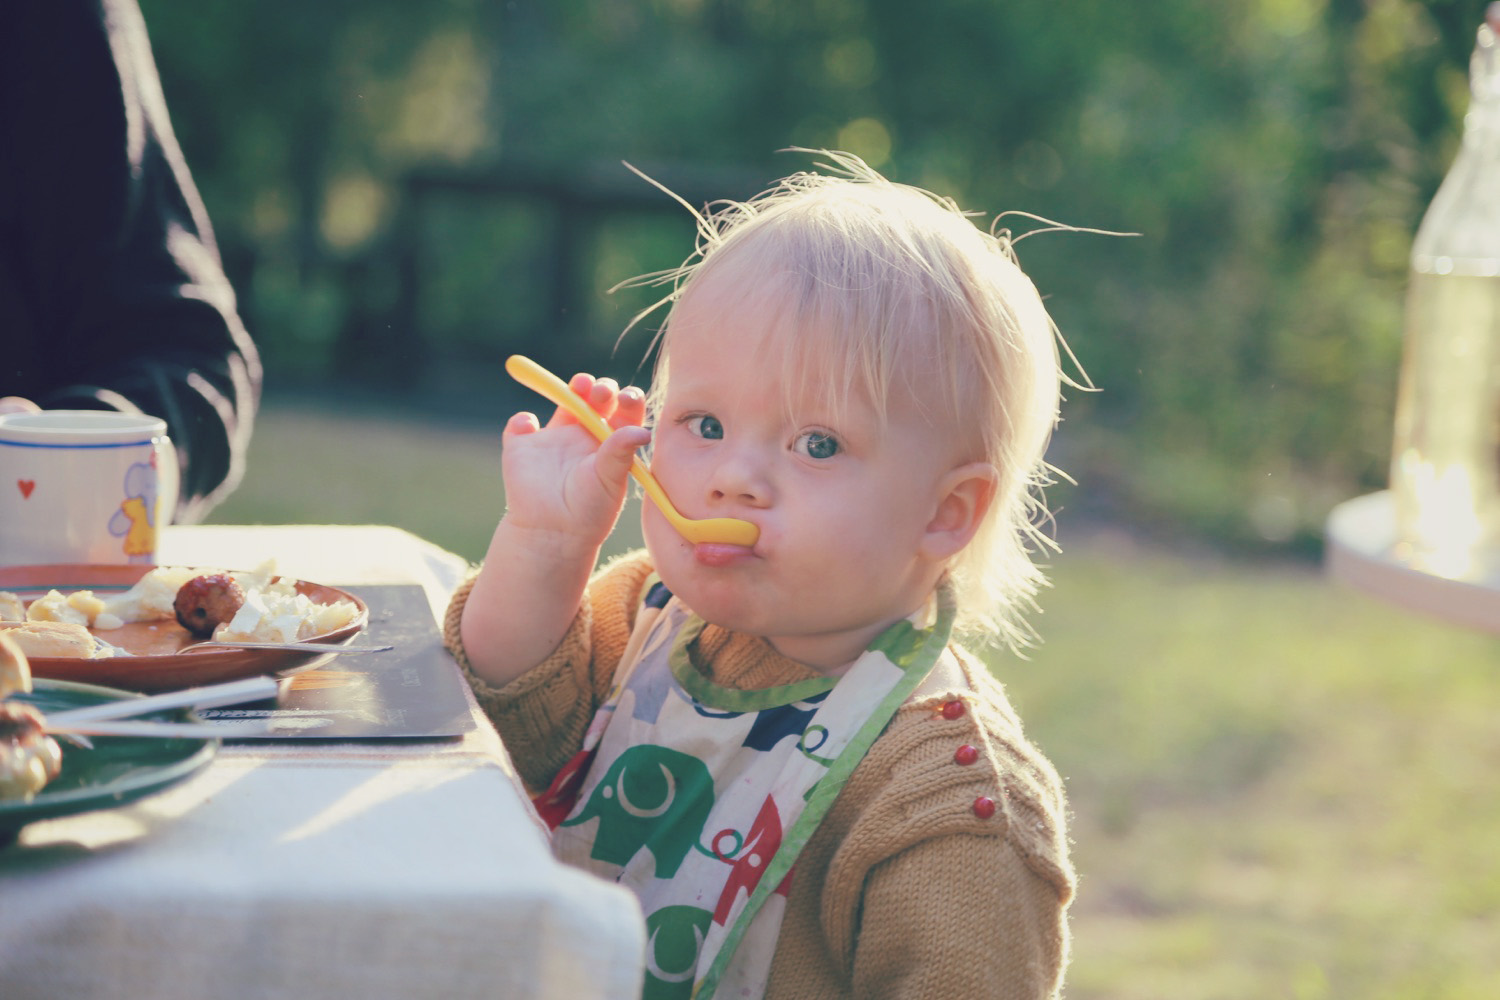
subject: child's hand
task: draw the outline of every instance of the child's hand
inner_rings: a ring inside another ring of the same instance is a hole
[[[543,428],[533,413],[518,413],[508,421],[503,437],[502,463],[508,507],[492,538],[484,563],[472,584],[460,623],[462,642],[472,670],[493,684],[503,685],[538,664],[557,647],[576,614],[600,550],[622,509],[633,452],[650,441],[650,434],[642,425],[646,399],[639,389],[620,390],[614,381],[579,373],[569,384],[614,430],[602,445],[568,413],[558,409]]]
[[[565,410],[557,409],[543,428],[532,412],[516,413],[507,423],[503,437],[502,463],[507,505],[505,520],[510,526],[563,545],[574,541],[596,548],[608,537],[623,506],[634,451],[650,442],[650,433],[641,426],[645,413],[645,396],[635,386],[620,390],[615,380],[579,373],[570,382],[570,387],[616,430],[602,445]]]

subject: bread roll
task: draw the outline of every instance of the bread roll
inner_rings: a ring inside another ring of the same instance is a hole
[[[7,623],[0,621],[0,633],[9,637],[27,657],[92,658],[96,656],[98,647],[93,636],[86,627],[74,623],[43,622]]]
[[[18,702],[0,702],[0,799],[13,798],[30,799],[60,773],[62,758],[61,750],[56,740],[45,733],[43,717],[30,705]]]
[[[25,655],[17,644],[4,631],[0,631],[0,701],[17,692],[25,693],[30,692],[32,688],[29,664]]]
[[[0,632],[0,799],[15,798],[30,799],[60,772],[61,752],[58,743],[45,733],[43,717],[33,706],[18,702],[5,702],[11,693],[31,691],[29,662],[19,646],[6,633]]]
[[[0,621],[25,621],[27,617],[25,605],[17,594],[7,591],[0,591]]]

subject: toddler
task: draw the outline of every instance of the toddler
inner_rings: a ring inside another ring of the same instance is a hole
[[[510,750],[563,859],[630,887],[640,898],[648,930],[646,999],[682,997],[1055,997],[1069,948],[1065,912],[1073,893],[1060,778],[1028,740],[1000,685],[956,637],[1018,645],[1040,576],[1031,559],[1045,446],[1058,415],[1060,375],[1054,326],[1004,240],[984,233],[947,201],[885,179],[852,156],[831,153],[831,168],[792,176],[762,195],[700,218],[700,246],[682,269],[645,279],[673,286],[651,396],[579,373],[570,383],[615,429],[602,446],[568,414],[512,416],[505,429],[502,458],[507,507],[481,568],[455,592],[445,637]],[[651,469],[685,517],[739,517],[760,529],[754,546],[685,542],[651,504],[643,504],[644,549],[593,570],[622,508],[633,452],[651,443]]]

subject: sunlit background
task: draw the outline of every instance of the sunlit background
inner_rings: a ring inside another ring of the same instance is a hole
[[[540,0],[143,2],[174,120],[276,390],[307,382],[381,385],[397,403],[425,393],[487,414],[505,352],[524,347],[546,361],[635,373],[650,334],[614,342],[648,293],[605,291],[627,277],[680,263],[693,237],[686,213],[620,165],[629,160],[696,202],[749,195],[810,161],[785,146],[852,149],[897,179],[930,187],[981,213],[1020,210],[1079,226],[1141,233],[1134,239],[1048,233],[1020,243],[1020,254],[1100,393],[1073,393],[1057,459],[1130,517],[1252,546],[1313,549],[1332,503],[1385,482],[1407,253],[1416,224],[1457,145],[1479,0],[1256,0],[1234,5],[1162,0],[1143,10],[1084,0],[933,0]]]
[[[1081,0],[257,0],[141,0],[175,125],[267,369],[267,398],[246,482],[215,520],[395,522],[476,560],[499,513],[498,424],[529,400],[503,376],[502,358],[520,349],[553,367],[641,379],[651,324],[616,342],[649,293],[607,290],[629,277],[679,264],[693,246],[687,213],[621,165],[631,162],[695,203],[748,196],[812,161],[786,147],[837,147],[987,215],[1012,210],[1136,237],[1051,233],[1021,239],[1017,251],[1098,392],[1071,391],[1051,459],[1078,480],[1052,489],[1063,548],[1038,626],[1046,641],[1028,662],[997,664],[1037,739],[1070,781],[1081,888],[1070,998],[1492,998],[1500,994],[1500,861],[1492,847],[1500,806],[1492,787],[1500,751],[1500,645],[1331,586],[1317,570],[1330,508],[1386,485],[1409,250],[1418,221],[1458,147],[1480,0],[1158,0],[1138,5]],[[1039,225],[1017,215],[1003,222],[1018,236]]]

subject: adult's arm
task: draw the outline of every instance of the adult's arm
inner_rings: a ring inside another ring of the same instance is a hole
[[[23,395],[48,408],[108,408],[149,413],[166,419],[183,465],[178,520],[197,520],[236,485],[242,474],[262,379],[259,357],[240,319],[202,203],[173,134],[142,17],[134,0],[15,0],[8,29],[0,33],[0,310],[8,363],[0,371],[0,395]]]

